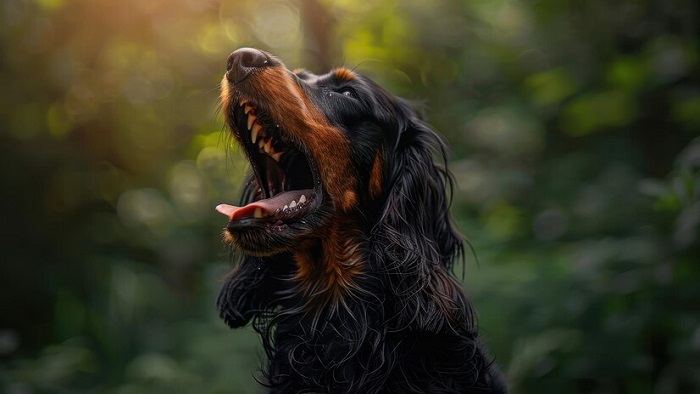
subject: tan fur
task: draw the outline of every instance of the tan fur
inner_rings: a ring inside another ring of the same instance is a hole
[[[351,170],[349,159],[350,144],[342,131],[330,126],[325,117],[304,94],[300,87],[289,78],[284,69],[280,68],[267,68],[255,76],[257,86],[263,87],[260,91],[260,101],[268,105],[267,111],[278,115],[278,119],[281,127],[286,133],[303,145],[307,147],[308,151],[317,165],[325,187],[335,203],[339,205],[342,210],[347,212],[354,207],[356,199],[347,198],[349,192],[355,193],[356,181]],[[274,97],[275,99],[268,103],[268,97]],[[255,101],[257,97],[251,97]]]
[[[372,168],[370,175],[369,188],[369,194],[371,198],[377,198],[381,195],[382,191],[382,186],[383,176],[382,165],[383,165],[380,153],[376,151],[375,157],[373,161]]]
[[[323,234],[318,242],[321,249],[322,261],[314,261],[308,252],[309,248],[302,248],[294,254],[295,261],[297,265],[297,272],[295,278],[301,282],[303,287],[312,292],[316,291],[331,295],[335,300],[346,294],[354,287],[353,278],[363,273],[364,264],[357,236],[353,235],[351,220],[339,220],[333,222],[326,228],[322,230]]]
[[[334,76],[340,80],[349,81],[355,78],[356,78],[356,74],[351,70],[343,67],[336,69],[333,72]]]
[[[358,204],[356,179],[350,165],[350,143],[343,132],[330,125],[325,117],[315,106],[288,74],[282,66],[260,70],[249,83],[254,83],[246,89],[251,101],[264,104],[263,110],[273,114],[284,132],[299,144],[305,146],[311,157],[316,164],[325,189],[334,203],[336,211],[334,220],[320,237],[323,260],[319,262],[313,261],[309,253],[313,245],[299,245],[298,251],[293,254],[298,268],[296,276],[308,289],[321,287],[323,291],[338,296],[352,288],[353,276],[361,274],[362,266],[358,244],[352,232],[352,222],[340,219]],[[222,84],[221,101],[226,114],[230,105],[238,105],[232,101],[242,97],[233,97],[233,90],[225,78]],[[337,74],[346,79],[355,76],[350,70],[339,69]],[[225,234],[225,241],[235,243],[231,236]]]

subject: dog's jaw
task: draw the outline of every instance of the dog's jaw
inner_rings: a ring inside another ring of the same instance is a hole
[[[330,220],[351,211],[357,204],[356,180],[349,162],[349,142],[343,131],[333,127],[308,97],[301,80],[270,55],[262,52],[270,61],[241,76],[242,71],[232,77],[231,69],[222,80],[221,101],[226,123],[245,152],[253,170],[256,185],[245,205],[220,204],[216,210],[229,218],[229,223],[224,232],[224,240],[247,255],[267,256],[285,252],[298,252],[300,243],[307,239],[322,236]],[[243,60],[233,59],[239,63]]]

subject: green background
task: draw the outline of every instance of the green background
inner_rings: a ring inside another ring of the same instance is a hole
[[[319,73],[342,64],[372,77],[396,94],[425,103],[428,120],[447,140],[452,153],[451,167],[458,181],[453,213],[476,253],[457,269],[478,309],[481,332],[508,377],[513,393],[700,393],[700,50],[699,5],[692,0],[455,0],[409,1],[251,0],[3,0],[0,11],[0,391],[7,393],[259,393],[254,377],[263,352],[250,328],[230,332],[217,317],[213,301],[231,262],[219,235],[226,220],[212,210],[220,202],[236,202],[246,165],[226,134],[218,107],[218,87],[229,53],[240,46],[258,46],[279,55],[290,68],[302,67]]]

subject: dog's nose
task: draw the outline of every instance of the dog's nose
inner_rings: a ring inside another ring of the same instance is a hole
[[[270,61],[269,57],[262,51],[252,48],[240,48],[233,52],[228,58],[226,75],[228,80],[232,82],[239,82],[248,76],[255,69],[266,67],[269,65]]]

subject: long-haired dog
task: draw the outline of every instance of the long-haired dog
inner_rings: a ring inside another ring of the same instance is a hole
[[[392,95],[367,78],[343,67],[320,76],[302,70],[290,71],[273,55],[256,49],[242,48],[230,54],[221,93],[225,121],[250,161],[252,173],[245,187],[241,207],[221,203],[216,209],[230,219],[223,238],[244,256],[223,287],[217,300],[220,315],[230,327],[240,327],[251,321],[261,336],[267,359],[263,382],[273,393],[506,393],[505,381],[479,341],[473,309],[452,272],[453,260],[463,252],[463,240],[450,219],[448,189],[451,177],[445,167],[433,163],[434,154],[445,163],[445,148],[439,137],[416,115],[407,102]]]

